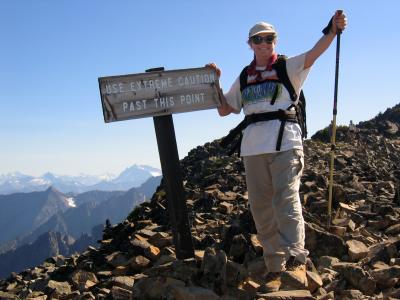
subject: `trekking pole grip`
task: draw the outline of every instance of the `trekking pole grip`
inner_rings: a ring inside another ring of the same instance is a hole
[[[339,36],[342,32],[342,30],[338,28],[337,29],[337,35]],[[343,11],[344,10],[337,10],[338,15],[342,15]]]

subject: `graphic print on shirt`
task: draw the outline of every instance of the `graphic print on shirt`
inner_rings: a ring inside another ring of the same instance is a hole
[[[258,84],[253,84],[246,87],[242,92],[242,96],[243,106],[254,104],[260,102],[270,102],[277,88],[277,97],[278,99],[282,92],[282,85],[276,82],[272,81],[265,81]]]

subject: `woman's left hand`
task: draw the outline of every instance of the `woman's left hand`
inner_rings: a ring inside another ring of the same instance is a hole
[[[341,31],[345,30],[345,29],[347,25],[347,18],[344,12],[342,12],[338,10],[339,11],[336,11],[334,16],[333,17],[332,21],[332,25],[331,29],[332,33],[336,34],[338,29]]]

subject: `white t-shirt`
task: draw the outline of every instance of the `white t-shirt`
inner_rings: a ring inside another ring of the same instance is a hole
[[[289,94],[282,84],[270,81],[263,82],[248,86],[241,94],[240,87],[240,80],[238,76],[228,92],[225,96],[229,105],[235,110],[235,113],[240,113],[242,108],[245,115],[273,111],[281,109],[285,110],[294,103],[291,99]],[[281,120],[269,120],[250,124],[243,132],[243,137],[241,147],[241,156],[246,156],[277,152],[276,149],[277,140],[281,124]],[[299,95],[303,84],[311,68],[304,69],[305,53],[294,57],[291,57],[286,60],[286,67],[289,78],[297,95]],[[297,148],[302,149],[302,144],[301,129],[298,123],[286,122],[281,145],[281,151]],[[276,78],[276,72],[274,70],[262,72],[262,79]],[[274,104],[270,103],[277,84],[278,84],[278,95]],[[248,83],[254,82],[256,76],[248,76]]]

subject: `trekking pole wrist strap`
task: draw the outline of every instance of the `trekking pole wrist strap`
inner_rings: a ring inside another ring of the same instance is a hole
[[[328,35],[330,32],[335,33],[332,31],[333,19],[334,18],[331,18],[328,24],[322,31],[322,32],[324,35]]]

